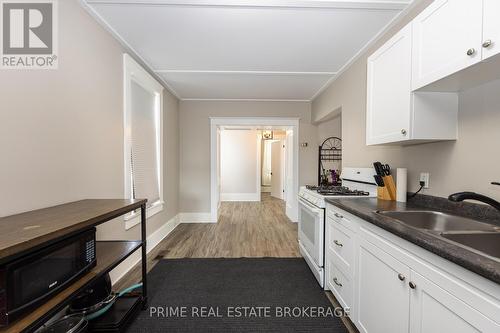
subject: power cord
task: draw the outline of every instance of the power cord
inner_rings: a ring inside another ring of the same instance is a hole
[[[416,192],[409,196],[409,198],[413,198],[424,188],[425,184],[425,182],[424,181],[420,181],[420,183],[419,181],[420,187]]]

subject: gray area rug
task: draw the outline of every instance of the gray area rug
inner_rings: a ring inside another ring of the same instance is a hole
[[[239,258],[237,259],[185,259],[161,260],[148,275],[149,303],[146,310],[142,311],[130,326],[127,332],[336,332],[347,332],[346,328],[336,315],[334,309],[302,258]]]

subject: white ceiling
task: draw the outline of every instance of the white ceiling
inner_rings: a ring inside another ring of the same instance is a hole
[[[317,1],[263,1],[193,0],[189,1],[161,0],[85,0],[89,8],[120,39],[161,77],[180,99],[236,99],[311,100],[323,88],[398,14],[406,7],[411,0]]]

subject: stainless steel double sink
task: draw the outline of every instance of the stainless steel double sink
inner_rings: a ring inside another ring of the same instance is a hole
[[[494,257],[500,260],[500,227],[490,224],[463,217],[457,216],[435,211],[416,211],[377,211],[378,214],[392,218],[406,225],[432,233],[461,245],[483,253],[489,256]]]

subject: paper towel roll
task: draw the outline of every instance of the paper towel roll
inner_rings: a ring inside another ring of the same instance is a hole
[[[396,199],[399,202],[406,202],[407,198],[407,169],[405,168],[397,168],[396,179],[397,184]]]

